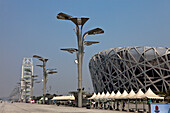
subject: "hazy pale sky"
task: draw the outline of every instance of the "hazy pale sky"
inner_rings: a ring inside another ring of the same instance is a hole
[[[100,26],[105,32],[104,34],[91,36],[87,36],[86,40],[100,41],[101,43],[91,46],[85,48],[84,62],[83,67],[83,86],[86,91],[93,91],[90,73],[89,74],[88,64],[91,57],[97,53],[105,49],[130,46],[147,46],[170,47],[170,0],[80,0],[9,0],[0,0],[0,97],[8,96],[16,86],[20,79],[21,75],[21,69],[23,58],[32,58],[33,55],[39,55],[50,60],[47,63],[47,68],[57,68],[58,74],[48,76],[47,89],[51,89],[50,93],[66,94],[70,91],[76,91],[77,87],[77,67],[73,60],[77,59],[75,54],[71,54],[59,50],[63,48],[77,47],[77,43],[76,36],[74,32],[75,25],[69,21],[57,20],[56,17],[57,13],[63,12],[76,17],[89,17],[89,19],[84,26],[83,32],[93,29]],[[38,79],[42,80],[42,69],[35,66],[42,63],[36,59],[33,59],[34,62],[34,74],[39,75]],[[38,84],[35,84],[34,95],[42,95],[42,83]]]

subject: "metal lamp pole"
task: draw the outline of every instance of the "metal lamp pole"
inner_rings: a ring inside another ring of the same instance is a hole
[[[37,58],[44,63],[42,64],[44,65],[36,65],[43,68],[43,104],[45,104],[45,100],[46,90],[47,78],[48,74],[53,74],[58,72],[56,71],[52,71],[57,69],[46,69],[46,61],[47,63],[48,59],[46,59],[40,56],[35,55],[32,57]]]
[[[47,63],[48,59],[46,59],[40,56],[34,55],[33,58],[37,58],[44,63],[43,64],[42,66],[43,68],[43,104],[45,104],[45,100],[46,88],[46,81],[47,77],[46,72],[46,61]]]
[[[87,31],[83,36],[82,38],[82,32],[83,26],[87,21],[90,18],[86,17],[80,17],[82,18],[73,17],[69,15],[63,13],[59,13],[57,16],[57,19],[70,20],[76,25],[76,32],[78,45],[78,49],[77,53],[78,52],[77,56],[78,64],[77,63],[78,69],[78,107],[82,107],[82,66],[83,62],[84,48],[84,41],[85,37],[89,34],[88,33]],[[105,33],[104,32],[103,30],[99,28],[97,29],[100,29],[100,33]],[[99,33],[95,33],[98,34],[99,34]]]
[[[31,100],[33,96],[34,83],[35,78],[34,80],[34,78],[39,76],[37,75],[32,75],[31,78],[31,82],[32,80],[31,85],[31,89],[32,87],[31,92]]]

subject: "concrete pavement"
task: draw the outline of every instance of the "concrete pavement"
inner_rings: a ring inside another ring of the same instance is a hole
[[[2,102],[4,103],[0,103],[0,113],[126,113],[128,112],[118,111],[108,110],[92,109],[81,108],[73,107],[58,106],[54,105],[46,105],[38,104],[22,103],[14,103]]]

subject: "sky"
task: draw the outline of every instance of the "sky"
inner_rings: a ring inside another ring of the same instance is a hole
[[[74,62],[76,55],[59,50],[62,48],[77,48],[77,39],[74,30],[75,26],[71,21],[63,20],[58,20],[56,17],[58,13],[62,12],[70,15],[74,17],[88,17],[90,18],[85,24],[83,28],[83,33],[92,29],[99,27],[104,30],[104,34],[87,36],[85,40],[90,41],[98,41],[101,43],[91,46],[85,47],[85,53],[83,61],[83,86],[87,92],[93,92],[93,88],[88,65],[90,58],[99,52],[110,48],[139,46],[162,47],[170,47],[170,0],[80,0],[9,0],[0,0],[0,97],[5,97],[9,96],[13,89],[18,85],[16,83],[20,81],[22,69],[21,70],[22,64],[24,58],[33,58],[34,68],[34,74],[39,76],[38,78],[40,81],[43,77],[42,69],[36,66],[43,63],[33,57],[33,55],[38,55],[49,59],[47,63],[47,68],[56,68],[59,73],[52,75],[48,75],[47,88],[51,94],[67,94],[71,91],[76,91],[78,86],[77,77],[77,66]],[[37,96],[42,95],[43,83],[34,84],[34,91],[33,95]]]

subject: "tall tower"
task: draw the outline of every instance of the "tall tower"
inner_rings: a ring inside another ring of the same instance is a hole
[[[32,58],[25,58],[23,59],[22,68],[21,83],[21,100],[23,101],[24,99],[25,102],[29,100],[30,99],[31,87],[31,73],[34,74],[33,73],[33,62]],[[30,73],[31,72],[29,72],[25,70],[29,70],[32,72]]]

